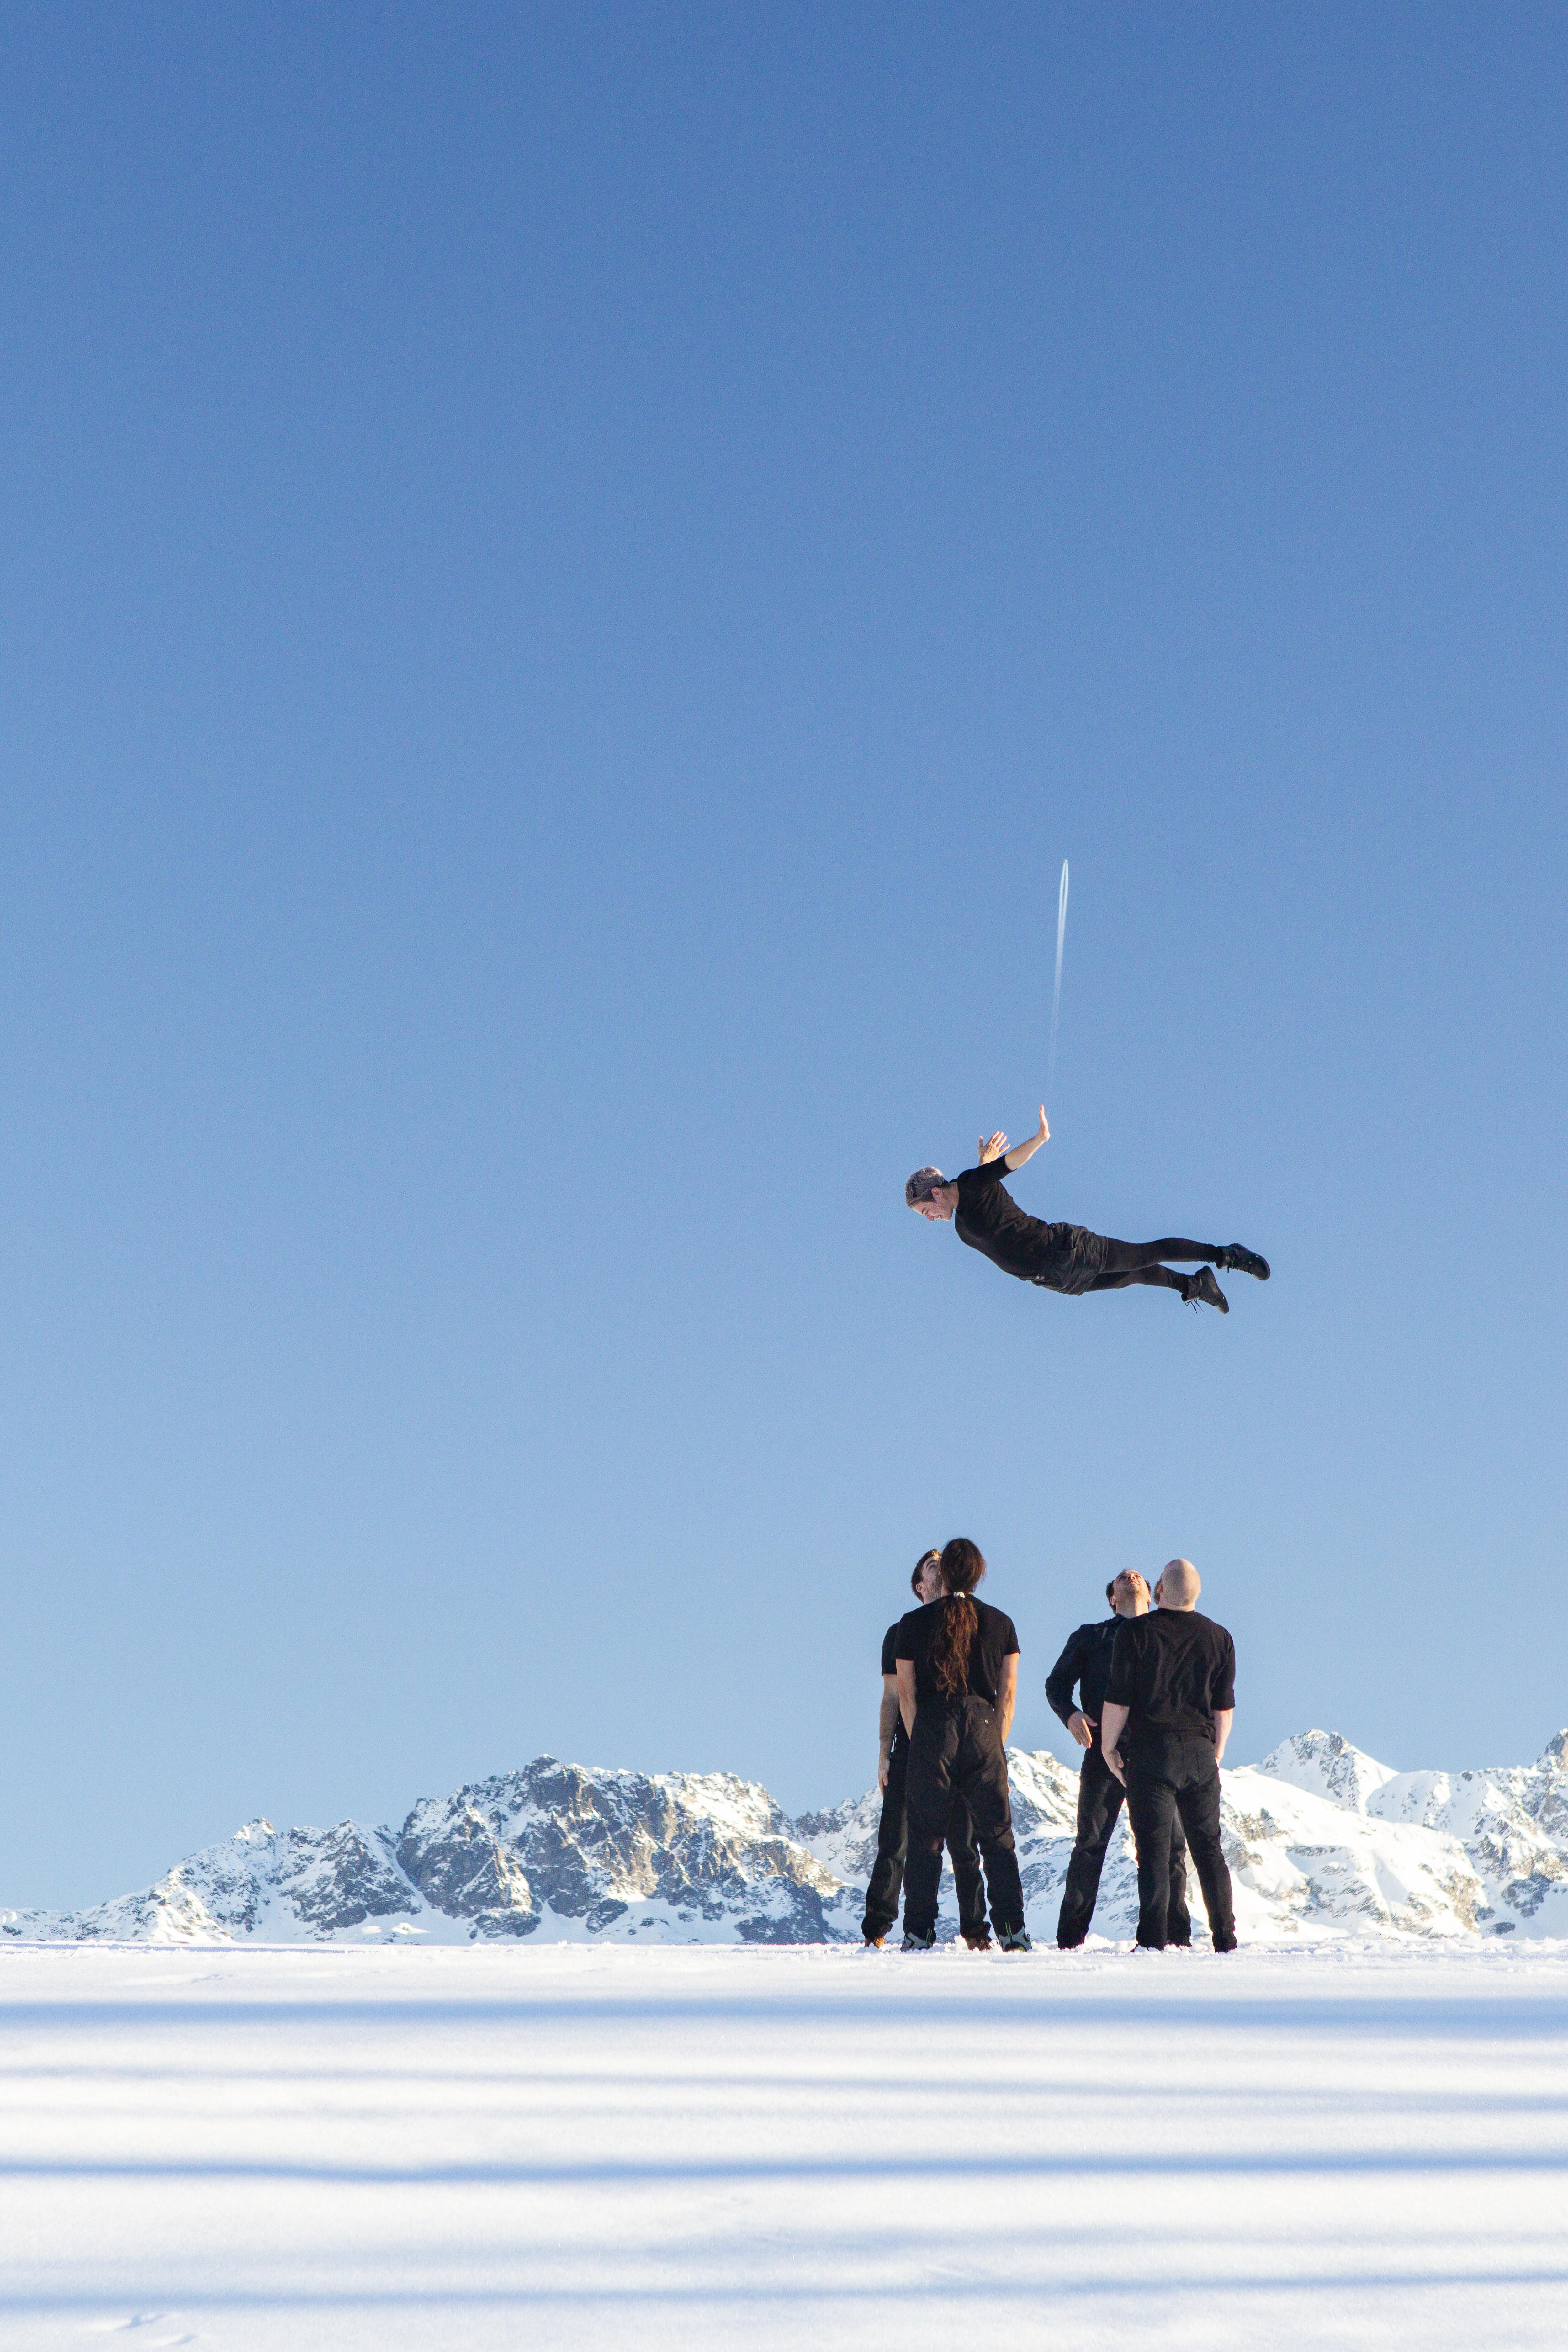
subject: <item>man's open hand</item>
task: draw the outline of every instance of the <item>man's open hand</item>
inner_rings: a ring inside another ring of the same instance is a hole
[[[1039,1122],[1037,1141],[1042,1144],[1049,1139],[1049,1129],[1045,1108],[1043,1104],[1039,1108]]]
[[[1121,1758],[1116,1749],[1105,1749],[1103,1753],[1105,1763],[1121,1783],[1125,1787],[1125,1772]]]
[[[1079,1745],[1086,1749],[1091,1747],[1093,1737],[1093,1724],[1081,1711],[1075,1709],[1069,1717],[1067,1728]]]
[[[993,1133],[989,1139],[983,1137],[979,1139],[979,1157],[977,1164],[984,1165],[1003,1155],[1006,1148],[1007,1139],[1005,1134],[999,1130]]]

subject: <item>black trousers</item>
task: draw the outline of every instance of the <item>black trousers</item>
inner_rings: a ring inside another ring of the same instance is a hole
[[[1094,1910],[1106,1853],[1119,1820],[1125,1794],[1121,1782],[1109,1770],[1098,1738],[1082,1758],[1075,1843],[1067,1873],[1057,1933],[1058,1945],[1065,1948],[1080,1945],[1087,1936]],[[1191,1922],[1186,1902],[1186,1850],[1179,1822],[1172,1826],[1167,1924],[1168,1941],[1184,1945],[1191,1941]]]
[[[960,1699],[920,1698],[910,1744],[907,1792],[909,1842],[904,1914],[905,1932],[924,1936],[935,1930],[942,1845],[954,1798],[962,1799],[967,1808],[983,1861],[993,1926],[999,1936],[1016,1932],[1024,1926],[1024,1903],[1011,1822],[1006,1762],[996,1714],[987,1700],[971,1694]]]
[[[897,1921],[908,1846],[907,1780],[910,1748],[900,1727],[892,1745],[879,1823],[878,1853],[868,1889],[862,1927],[866,1938],[883,1937]],[[962,1931],[970,1935],[985,1930],[985,1901],[973,1830],[966,1806],[955,1799],[945,1832],[946,1848],[952,1864]]]
[[[1169,1909],[1172,1843],[1178,1819],[1185,1835],[1202,1891],[1215,1949],[1234,1949],[1236,1942],[1231,1879],[1221,1844],[1219,1774],[1212,1741],[1201,1735],[1140,1730],[1126,1762],[1128,1811],[1137,1850],[1140,1909],[1137,1942],[1159,1948],[1171,1940]]]

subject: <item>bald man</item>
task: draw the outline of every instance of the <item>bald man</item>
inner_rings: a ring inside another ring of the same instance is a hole
[[[1047,1702],[1085,1752],[1081,1764],[1074,1848],[1068,1865],[1057,1932],[1058,1948],[1074,1949],[1086,1940],[1094,1911],[1106,1853],[1122,1811],[1125,1788],[1105,1765],[1099,1727],[1119,1621],[1148,1613],[1151,1588],[1138,1570],[1123,1570],[1105,1587],[1111,1615],[1084,1623],[1071,1635],[1045,1685]],[[1190,1943],[1191,1925],[1186,1900],[1184,1844],[1178,1826],[1173,1836],[1167,1927],[1171,1942]],[[1071,1704],[1075,1683],[1079,1692],[1079,1706]]]
[[[1221,1844],[1219,1770],[1234,1717],[1235,1652],[1229,1632],[1196,1610],[1202,1582],[1193,1562],[1178,1558],[1167,1563],[1154,1590],[1155,1612],[1121,1621],[1116,1633],[1100,1721],[1105,1763],[1124,1784],[1137,1854],[1140,1908],[1137,1940],[1141,1946],[1162,1949],[1171,1938],[1169,1906],[1173,1837],[1179,1819],[1200,1884],[1215,1951],[1234,1950],[1237,1943],[1230,1875]]]

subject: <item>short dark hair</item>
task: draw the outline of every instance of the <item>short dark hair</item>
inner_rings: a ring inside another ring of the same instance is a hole
[[[931,1549],[923,1553],[911,1573],[910,1586],[917,1598],[921,1598],[921,1588],[922,1577],[929,1567],[934,1564],[940,1566],[942,1555],[939,1549]]]
[[[1107,1601],[1113,1604],[1116,1578],[1108,1582],[1105,1590]]]

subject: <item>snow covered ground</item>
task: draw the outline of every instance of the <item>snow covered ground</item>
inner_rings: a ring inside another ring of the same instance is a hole
[[[401,2347],[931,2346],[946,2340],[1100,2347],[1556,2347],[1568,2341],[1568,1943],[1313,1945],[1194,1954],[869,1955],[840,1947],[478,1946],[466,1949],[12,1946],[0,1950],[0,2342],[6,2347]]]

